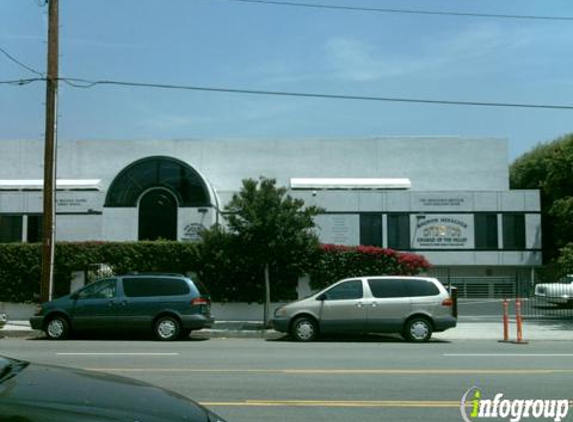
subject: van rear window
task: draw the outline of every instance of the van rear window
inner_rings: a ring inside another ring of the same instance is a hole
[[[190,292],[190,287],[184,280],[173,278],[151,277],[139,278],[135,277],[123,279],[124,294],[128,297],[141,297],[164,296],[171,296],[188,295]]]

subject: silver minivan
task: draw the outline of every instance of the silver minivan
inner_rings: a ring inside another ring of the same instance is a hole
[[[309,297],[286,305],[277,309],[271,322],[276,331],[288,333],[297,341],[311,341],[320,333],[399,333],[407,340],[417,342],[428,341],[433,332],[439,332],[456,326],[457,318],[454,301],[444,286],[436,278],[403,276],[369,276],[344,279]]]

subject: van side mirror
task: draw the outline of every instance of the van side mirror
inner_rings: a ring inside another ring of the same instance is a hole
[[[316,300],[321,301],[323,301],[327,299],[326,293],[325,295],[324,293],[316,297]]]

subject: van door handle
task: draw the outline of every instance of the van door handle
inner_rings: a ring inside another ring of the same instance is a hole
[[[378,306],[377,302],[373,302],[371,305],[371,307],[377,307]]]
[[[355,305],[357,306],[355,307],[362,308],[364,304],[361,302],[360,302]]]

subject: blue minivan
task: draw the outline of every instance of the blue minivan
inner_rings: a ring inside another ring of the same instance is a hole
[[[144,330],[152,332],[158,340],[168,341],[188,336],[191,331],[211,327],[214,321],[210,313],[211,304],[209,294],[202,284],[186,276],[175,274],[136,274],[111,277],[98,280],[70,294],[42,304],[30,321],[32,328],[44,331],[49,339],[59,340],[67,338],[72,332],[87,331],[99,331],[105,333],[118,330],[130,332]]]

